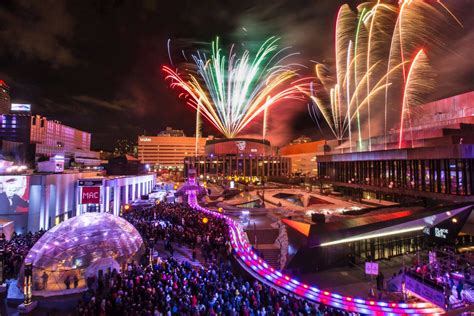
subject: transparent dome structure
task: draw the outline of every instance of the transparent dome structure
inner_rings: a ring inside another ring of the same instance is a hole
[[[75,289],[74,279],[78,280],[77,288],[84,288],[86,284],[85,275],[90,275],[90,268],[98,266],[102,269],[108,268],[102,264],[98,265],[99,262],[110,262],[109,268],[115,268],[133,260],[137,260],[144,250],[143,241],[139,233],[132,224],[121,218],[108,213],[86,213],[65,221],[46,232],[31,249],[25,259],[25,263],[31,263],[33,267],[33,291],[60,291],[67,290],[66,281],[69,276],[70,288]]]

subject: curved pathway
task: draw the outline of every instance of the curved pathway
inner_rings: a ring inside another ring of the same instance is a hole
[[[430,303],[404,303],[377,301],[342,295],[319,289],[315,286],[302,283],[291,277],[283,274],[269,265],[254,252],[239,224],[229,217],[217,212],[202,207],[198,204],[195,190],[188,191],[188,202],[194,209],[216,217],[225,219],[229,227],[230,242],[242,266],[261,282],[268,284],[278,290],[286,293],[290,292],[307,300],[320,303],[353,312],[369,315],[439,315],[445,312],[442,309]]]

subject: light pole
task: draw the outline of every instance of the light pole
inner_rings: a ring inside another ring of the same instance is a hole
[[[151,266],[153,265],[153,261],[154,245],[154,238],[150,238],[149,241],[150,245],[149,250],[149,265]]]
[[[4,263],[5,256],[5,252],[4,248],[1,248],[0,251],[0,286],[1,286],[5,283],[4,274],[4,267],[5,261]]]
[[[28,262],[27,261],[24,265],[24,285],[23,289],[24,293],[24,302],[18,306],[18,311],[21,313],[27,313],[31,311],[37,306],[38,302],[32,300],[32,271],[33,273],[32,263]]]

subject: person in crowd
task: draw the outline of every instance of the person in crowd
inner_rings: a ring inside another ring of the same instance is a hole
[[[75,290],[77,288],[79,283],[79,279],[77,275],[75,274],[73,278],[73,282]]]
[[[67,276],[64,282],[64,283],[66,287],[66,289],[68,289],[69,291],[71,282],[70,280],[70,276]]]
[[[35,233],[29,232],[25,234],[18,234],[14,232],[10,240],[8,241],[4,238],[0,238],[0,248],[4,249],[4,275],[6,279],[17,278],[19,272],[22,264],[28,252],[31,248],[39,239],[45,232],[43,229]]]
[[[46,290],[49,276],[46,272],[47,271],[44,271],[41,278],[42,278],[42,290]]]

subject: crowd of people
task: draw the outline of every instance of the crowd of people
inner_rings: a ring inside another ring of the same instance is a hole
[[[472,267],[469,262],[462,256],[447,249],[441,251],[433,250],[429,252],[429,260],[425,261],[417,262],[411,267],[407,269],[408,273],[418,278],[434,287],[444,291],[447,304],[455,304],[464,302],[469,303],[474,303],[473,291],[472,286],[474,283],[471,279]]]
[[[131,263],[125,271],[108,271],[95,285],[91,285],[78,306],[78,315],[246,315],[350,315],[350,313],[320,304],[313,303],[291,295],[286,295],[253,279],[242,276],[232,264],[229,250],[226,225],[224,221],[195,211],[186,204],[169,204],[163,203],[152,210],[132,210],[123,215],[141,233],[144,240],[148,240],[150,247],[151,240],[163,239],[167,243],[181,243],[191,248],[200,246],[205,262],[201,268],[195,268],[188,262],[179,262],[172,257],[156,259],[151,265],[144,264],[149,260],[143,260],[142,264]]]
[[[35,233],[29,232],[25,234],[17,234],[15,231],[12,235],[10,240],[7,240],[3,233],[0,237],[0,249],[4,250],[4,279],[16,278],[19,272],[24,259],[30,249],[39,239],[45,232],[43,229]]]
[[[194,250],[199,247],[202,255],[206,263],[218,259],[229,247],[227,235],[227,229],[225,221],[211,216],[205,216],[203,213],[197,212],[187,205],[183,203],[179,204],[161,203],[152,210],[146,209],[136,209],[126,213],[122,216],[137,228],[148,247],[150,243],[160,240],[164,241],[166,249],[173,254],[173,242],[181,245],[185,245]]]

